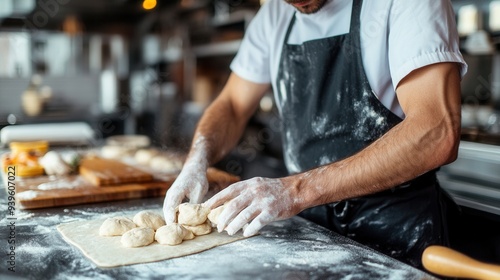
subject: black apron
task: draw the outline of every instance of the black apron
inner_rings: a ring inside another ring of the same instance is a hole
[[[309,41],[299,45],[288,44],[288,39],[295,22],[295,14],[290,22],[284,41],[277,78],[277,87],[275,95],[283,122],[283,138],[285,163],[291,173],[300,172],[343,159],[356,153],[380,137],[402,120],[383,105],[374,94],[364,71],[361,54],[360,39],[360,14],[363,0],[354,0],[349,33],[343,35]],[[443,225],[444,213],[443,194],[436,181],[435,171],[431,171],[411,181],[386,191],[362,197],[307,209],[300,215],[306,218],[413,266],[421,267],[421,254],[427,246],[435,244],[446,244],[446,229]]]

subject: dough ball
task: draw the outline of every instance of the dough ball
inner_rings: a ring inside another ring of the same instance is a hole
[[[152,149],[141,149],[136,152],[134,157],[135,159],[139,164],[148,165],[153,157],[154,157],[159,154],[158,150]]]
[[[112,159],[121,159],[124,157],[129,156],[132,151],[133,153],[133,149],[127,148],[122,146],[106,145],[101,148],[101,156],[105,158]]]
[[[159,228],[156,232],[155,235],[155,239],[159,244],[166,245],[177,245],[183,242],[183,231],[181,225],[175,224],[171,224]]]
[[[200,225],[194,226],[189,226],[185,225],[184,227],[190,231],[196,236],[199,236],[208,234],[212,232],[212,228],[211,224],[209,220],[206,221],[206,222]]]
[[[66,175],[70,173],[71,173],[71,167],[67,164],[66,163],[58,152],[54,151],[50,151],[47,153],[42,157],[38,160],[39,164],[42,165],[47,175]]]
[[[99,230],[99,235],[104,236],[117,236],[121,235],[130,230],[134,228],[136,228],[136,224],[130,219],[125,217],[113,217],[105,220],[101,226]]]
[[[152,168],[159,171],[170,173],[176,172],[182,169],[182,164],[179,160],[171,159],[165,156],[160,155],[153,158],[152,158],[149,164],[151,168]]]
[[[194,234],[185,228],[181,225],[176,223],[172,223],[174,224],[166,225],[161,227],[157,230],[155,235],[155,239],[159,244],[166,245],[176,245],[180,244],[184,240],[186,240],[194,238]]]
[[[183,227],[185,231],[184,230],[184,235],[183,240],[191,240],[195,238],[195,236],[193,232],[187,229],[183,226],[181,227]]]
[[[179,205],[178,210],[179,214],[178,215],[178,223],[183,224],[181,225],[196,226],[202,224],[205,222],[210,211],[210,209],[199,204],[184,203]]]
[[[145,246],[150,244],[154,241],[155,233],[153,229],[148,227],[143,227],[141,228],[134,228],[130,230],[123,234],[121,238],[121,242],[123,246],[128,247],[140,247]]]
[[[225,206],[226,205],[222,205],[218,207],[210,211],[210,212],[207,217],[213,224],[217,225],[218,223],[218,219],[223,210],[224,210]]]
[[[142,227],[148,227],[154,229],[152,230],[156,230],[161,227],[165,225],[165,222],[161,215],[151,211],[146,211],[146,210],[138,213],[133,217],[133,221],[137,226]]]

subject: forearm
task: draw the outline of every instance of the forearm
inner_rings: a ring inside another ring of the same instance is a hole
[[[220,98],[212,103],[207,109],[200,120],[194,135],[193,141],[186,163],[194,162],[205,166],[205,170],[210,165],[218,161],[226,155],[236,144],[243,132],[246,120],[238,120],[236,115],[229,100]]]
[[[428,171],[455,160],[458,148],[460,129],[460,100],[459,77],[455,67],[439,66],[440,76],[431,71],[422,74],[416,73],[415,82],[410,80],[400,89],[408,95],[401,97],[402,106],[406,109],[407,116],[402,122],[389,131],[382,137],[358,153],[346,159],[302,173],[288,177],[282,179],[285,185],[289,185],[298,196],[304,198],[299,207],[306,208],[322,204],[365,195],[385,190],[410,180]],[[407,97],[416,95],[408,89],[418,89],[420,97],[425,100],[421,106],[411,105],[413,100]],[[429,83],[417,87],[416,82],[431,76]],[[433,80],[432,75],[438,77]]]
[[[240,138],[249,119],[256,110],[260,100],[268,88],[269,84],[257,84],[245,80],[233,73],[230,77],[226,85],[218,97],[207,109],[203,115],[196,129],[191,149],[186,162],[187,164],[194,163],[204,165],[205,170],[211,164],[215,163],[224,157],[237,143]]]
[[[303,202],[302,208],[307,208],[318,205],[342,200],[365,195],[385,190],[410,180],[428,171],[436,168],[445,162],[443,158],[448,156],[452,157],[453,151],[456,147],[456,143],[449,138],[438,125],[433,130],[419,134],[413,133],[415,129],[403,122],[371,145],[355,155],[343,160],[283,179],[284,184],[290,185],[305,198]]]

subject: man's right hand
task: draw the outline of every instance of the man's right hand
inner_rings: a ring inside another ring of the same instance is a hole
[[[208,190],[208,181],[205,174],[209,165],[222,159],[238,142],[250,117],[254,114],[258,107],[261,99],[270,87],[269,83],[258,84],[244,79],[232,72],[224,88],[218,96],[205,111],[197,126],[191,149],[183,169],[174,183],[168,191],[165,198],[163,210],[166,223],[173,223],[176,219],[176,208],[185,198],[189,198],[191,203],[201,203]]]
[[[164,202],[163,209],[165,221],[168,224],[176,222],[176,209],[178,205],[182,203],[185,198],[189,198],[191,203],[200,204],[208,191],[208,182],[206,172],[201,166],[197,166],[195,163],[185,166],[173,184],[168,190]]]

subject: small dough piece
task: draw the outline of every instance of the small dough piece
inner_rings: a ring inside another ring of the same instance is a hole
[[[154,242],[155,233],[153,229],[148,227],[142,227],[140,228],[134,228],[130,230],[123,234],[121,238],[121,242],[123,246],[132,248],[135,247],[139,247],[146,246]]]
[[[182,162],[178,160],[169,158],[169,157],[162,155],[157,155],[150,160],[149,165],[152,168],[159,171],[169,173],[176,172],[182,169]]]
[[[136,161],[140,164],[147,165],[149,165],[151,160],[157,155],[158,155],[159,151],[155,149],[141,149],[136,152],[134,157]]]
[[[99,230],[99,235],[102,236],[117,236],[122,235],[126,232],[132,229],[137,227],[135,223],[130,219],[126,217],[113,217],[105,220],[101,226]]]
[[[110,159],[122,159],[122,158],[130,155],[133,151],[133,149],[128,148],[121,146],[110,145],[106,145],[101,148],[101,153],[100,153],[102,157]]]
[[[193,232],[185,228],[185,227],[181,225],[184,228],[185,232],[184,230],[184,235],[183,240],[191,240],[195,238],[196,237]]]
[[[211,224],[209,220],[206,221],[206,222],[200,225],[194,226],[189,226],[185,225],[184,227],[190,231],[196,236],[199,236],[208,234],[212,232],[212,228]]]
[[[71,173],[71,167],[67,164],[66,163],[58,152],[54,151],[50,151],[47,153],[42,157],[38,159],[39,164],[42,165],[47,175],[66,175],[70,173]]]
[[[194,226],[201,225],[206,221],[207,217],[210,212],[210,209],[201,205],[201,204],[184,203],[179,205],[178,212],[179,212],[178,219],[178,223],[183,225]]]
[[[171,246],[180,244],[184,240],[194,239],[194,234],[190,231],[185,228],[181,225],[176,223],[172,223],[174,224],[166,225],[161,227],[157,230],[155,235],[155,239],[159,244],[166,245],[171,245]]]
[[[224,210],[225,206],[226,205],[222,205],[218,207],[210,211],[210,212],[207,217],[210,221],[211,222],[215,225],[219,224],[218,223],[218,219],[223,210]]]
[[[156,230],[161,227],[165,225],[165,222],[161,215],[151,211],[150,211],[145,210],[138,213],[133,217],[133,221],[137,226],[142,227],[148,227],[154,229],[152,230]]]

